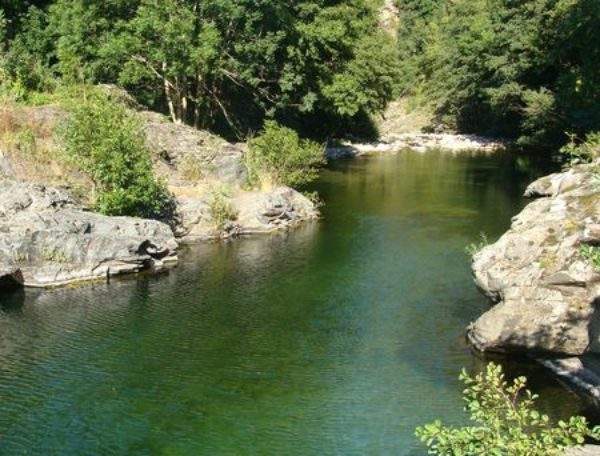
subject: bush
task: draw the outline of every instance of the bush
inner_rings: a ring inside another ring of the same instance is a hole
[[[249,150],[245,157],[249,173],[249,180],[251,185],[284,185],[296,187],[312,182],[318,175],[318,167],[324,163],[324,146],[312,141],[301,139],[295,131],[281,126],[273,121],[267,121],[262,134],[249,140]]]
[[[95,202],[97,211],[109,215],[124,215],[151,218],[165,218],[170,208],[171,199],[164,184],[158,181],[154,176],[149,153],[145,146],[142,127],[135,115],[119,104],[113,102],[105,95],[93,89],[89,94],[84,91],[79,100],[70,107],[71,114],[69,119],[60,131],[69,159],[91,177],[96,187]]]
[[[561,151],[568,159],[570,165],[581,163],[588,163],[599,157],[600,159],[600,131],[589,133],[582,142],[576,135],[570,135],[570,139],[569,143],[562,147]]]
[[[230,202],[228,193],[222,189],[218,189],[213,191],[210,196],[209,204],[209,208],[211,216],[216,228],[219,230],[225,229],[230,222],[236,220],[238,216],[237,212]]]
[[[570,418],[568,422],[560,421],[554,427],[550,422],[549,417],[534,410],[533,406],[537,396],[526,389],[526,379],[522,377],[517,378],[510,384],[506,381],[501,366],[490,363],[484,372],[472,378],[463,369],[460,378],[465,384],[464,398],[467,403],[466,409],[475,425],[466,427],[456,428],[446,427],[439,421],[417,428],[416,435],[428,446],[430,454],[445,455],[486,455],[539,456],[562,455],[566,448],[583,444],[586,437],[600,438],[600,427],[589,429],[585,418],[579,416]]]

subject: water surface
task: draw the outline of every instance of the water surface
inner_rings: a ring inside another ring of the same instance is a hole
[[[473,286],[465,247],[484,231],[492,240],[508,227],[511,218],[523,204],[520,194],[536,169],[507,155],[487,156],[405,152],[337,163],[326,170],[316,187],[326,203],[322,220],[285,234],[193,247],[184,252],[179,268],[164,276],[147,276],[49,292],[26,291],[0,298],[0,454],[62,455],[365,455],[421,455],[425,453],[413,436],[415,426],[439,417],[456,424],[464,422],[458,374],[461,367],[476,370],[482,365],[464,343],[464,327],[488,306]],[[508,363],[513,372],[533,376],[533,387],[547,399],[541,405],[555,418],[581,411],[584,405],[532,365]]]

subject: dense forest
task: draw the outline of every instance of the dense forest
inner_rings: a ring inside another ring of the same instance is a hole
[[[592,0],[398,0],[401,20],[398,40],[401,57],[401,93],[416,96],[432,104],[439,122],[463,131],[497,135],[515,139],[523,146],[536,147],[554,146],[566,142],[568,133],[581,138],[589,132],[600,128],[600,2]]]
[[[377,6],[370,0],[336,1],[314,0],[310,1],[252,0],[56,0],[52,1],[9,2],[4,11],[5,53],[3,59],[4,72],[18,87],[11,90],[46,92],[54,90],[58,84],[116,83],[126,88],[141,102],[153,108],[168,112],[175,122],[185,122],[204,128],[221,129],[230,136],[240,138],[260,127],[266,118],[273,118],[317,136],[330,134],[385,107],[394,93],[398,64],[393,40],[377,27]]]
[[[238,140],[261,128],[265,120],[274,119],[307,135],[320,138],[372,131],[370,119],[384,111],[388,102],[398,97],[410,98],[415,109],[429,109],[433,114],[432,127],[511,138],[519,145],[554,150],[572,138],[581,138],[600,127],[600,3],[596,0],[396,0],[399,14],[397,37],[378,28],[380,0],[306,0],[295,2],[276,0],[3,0],[0,19],[2,95],[27,101],[71,84],[116,83],[126,88],[140,103],[169,114],[173,120],[215,130]]]

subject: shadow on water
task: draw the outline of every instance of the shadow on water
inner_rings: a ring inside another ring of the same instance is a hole
[[[0,312],[4,313],[9,314],[21,311],[25,301],[26,297],[26,291],[22,288],[18,288],[11,290],[4,290],[0,291],[1,295],[0,302]]]

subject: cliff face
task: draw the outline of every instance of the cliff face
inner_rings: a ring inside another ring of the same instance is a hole
[[[600,245],[600,183],[597,172],[599,163],[589,165],[579,165],[566,172],[554,174],[540,179],[527,187],[526,196],[538,198],[513,219],[512,227],[494,244],[486,247],[474,256],[473,267],[476,284],[496,304],[468,328],[468,337],[474,346],[483,351],[518,352],[542,352],[565,355],[578,355],[589,352],[600,353],[600,271],[584,253],[585,246]]]

